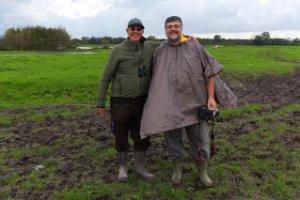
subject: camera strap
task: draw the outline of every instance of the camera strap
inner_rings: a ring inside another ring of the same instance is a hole
[[[210,134],[211,141],[210,144],[210,157],[212,158],[215,153],[215,141],[214,126],[214,117],[212,120],[212,126]]]
[[[213,118],[209,120],[204,120],[207,122],[208,126],[209,135],[210,139],[210,158],[212,158],[215,154],[215,133],[214,131],[215,119]],[[211,121],[211,129],[209,129],[209,126],[208,121]]]

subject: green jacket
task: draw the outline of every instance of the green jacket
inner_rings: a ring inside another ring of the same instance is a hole
[[[125,41],[113,48],[107,61],[105,69],[99,86],[98,95],[97,107],[105,107],[106,97],[108,88],[111,82],[111,97],[136,98],[147,94],[148,89],[150,81],[151,70],[152,56],[155,48],[158,44],[158,42],[150,41],[146,41],[137,43],[133,43],[126,39]],[[144,76],[140,77],[138,72],[139,68],[143,68],[145,72]]]

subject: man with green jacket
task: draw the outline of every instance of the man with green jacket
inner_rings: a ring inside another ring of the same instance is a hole
[[[134,161],[135,163],[134,171],[142,178],[146,180],[153,180],[155,175],[148,173],[145,169],[145,154],[150,145],[150,138],[148,137],[141,140],[140,133],[140,123],[144,104],[150,81],[152,55],[155,48],[158,44],[158,42],[148,41],[143,37],[144,27],[140,19],[135,18],[130,20],[126,29],[128,36],[128,38],[120,44],[113,48],[106,65],[99,88],[97,107],[97,111],[102,118],[105,112],[105,106],[107,91],[111,82],[111,96],[110,100],[111,112],[112,130],[115,135],[115,146],[118,153],[117,155],[119,164],[119,169],[118,180],[124,182],[128,179],[127,171],[128,151],[129,148],[128,139],[129,132],[134,143],[135,157]]]

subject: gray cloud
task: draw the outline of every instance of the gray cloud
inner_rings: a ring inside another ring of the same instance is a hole
[[[8,27],[23,27],[29,25],[33,26],[38,25],[54,27],[56,26],[65,27],[72,37],[91,36],[126,36],[125,30],[128,20],[134,17],[140,18],[146,27],[145,31],[145,35],[164,36],[163,24],[166,17],[173,15],[177,15],[183,18],[184,24],[184,32],[191,34],[212,34],[223,33],[227,36],[228,33],[256,32],[271,31],[285,33],[284,37],[299,38],[299,28],[300,14],[297,9],[300,5],[299,0],[255,0],[251,1],[237,0],[187,0],[183,1],[177,0],[157,0],[149,1],[127,0],[26,0],[14,0],[7,2],[0,2],[0,34],[3,34]]]

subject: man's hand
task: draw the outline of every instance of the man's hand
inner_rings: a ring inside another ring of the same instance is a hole
[[[217,104],[214,98],[208,98],[207,107],[209,109],[213,109],[215,112],[217,109]]]
[[[189,41],[193,41],[194,42],[198,41],[196,37],[187,35],[186,37],[187,37]]]
[[[105,110],[105,108],[97,108],[97,112],[101,118],[104,118]]]

